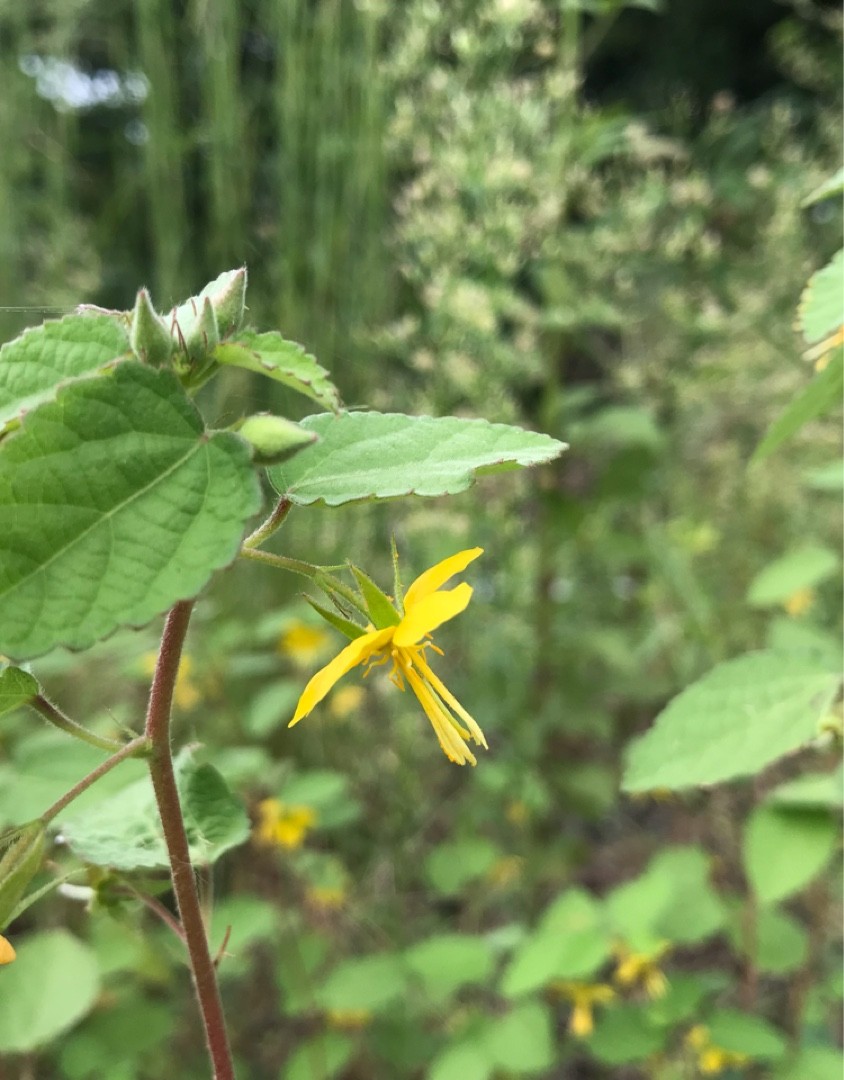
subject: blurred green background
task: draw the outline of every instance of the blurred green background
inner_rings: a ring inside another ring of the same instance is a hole
[[[638,0],[248,0],[0,0],[0,339],[82,302],[127,309],[143,283],[163,311],[227,268],[248,264],[250,318],[304,344],[330,371],[348,406],[505,420],[567,440],[571,451],[537,473],[489,478],[456,499],[295,511],[273,543],[278,551],[330,564],[350,557],[387,588],[394,534],[408,579],[457,549],[481,544],[471,608],[444,633],[439,672],[487,733],[491,748],[473,771],[448,765],[419,710],[376,675],[362,684],[354,676],[293,733],[285,727],[307,678],[338,646],[298,595],[299,583],[249,565],[220,576],[197,611],[180,686],[176,735],[217,765],[248,806],[254,833],[203,881],[216,942],[233,926],[220,973],[242,1078],[474,1080],[528,1076],[585,1080],[751,1075],[816,1080],[840,1076],[840,898],[837,848],[760,915],[748,893],[741,852],[744,820],[766,791],[803,767],[792,759],[764,779],[691,795],[631,799],[618,794],[623,749],[676,693],[719,661],[763,646],[837,654],[840,631],[841,464],[839,420],[818,421],[755,470],[746,464],[767,427],[812,374],[793,327],[802,287],[840,244],[840,205],[800,205],[838,166],[841,153],[841,8],[812,0]],[[91,874],[94,908],[57,894],[28,912],[17,933],[67,926],[86,948],[91,1006],[46,1047],[4,1058],[3,1079],[204,1077],[203,1045],[178,944],[120,880]],[[67,711],[106,730],[138,722],[158,629],[117,636],[83,656],[51,655],[35,669]],[[0,720],[0,825],[37,813],[98,759],[18,714]],[[303,415],[302,399],[227,371],[202,403],[222,425],[254,407]],[[762,602],[747,602],[750,583],[780,556],[809,550],[808,571]],[[540,958],[562,934],[582,951],[544,975]],[[137,887],[170,906],[164,882],[152,876]]]

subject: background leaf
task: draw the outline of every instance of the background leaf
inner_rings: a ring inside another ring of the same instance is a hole
[[[92,806],[84,812],[61,819],[62,831],[67,843],[80,858],[96,865],[125,870],[167,868],[169,861],[151,783],[147,776],[112,797]],[[210,864],[228,850],[246,840],[249,834],[249,821],[242,804],[228,789],[219,773],[210,765],[196,763],[189,752],[182,752],[176,763],[177,784],[181,795],[192,860],[199,864]]]
[[[0,1051],[7,1053],[28,1053],[46,1044],[85,1016],[95,1004],[99,989],[99,973],[93,951],[64,930],[53,930],[27,936],[16,943],[17,960],[2,971],[2,1007],[0,1011]]]
[[[809,588],[834,575],[840,566],[840,560],[835,551],[815,545],[806,545],[782,556],[767,566],[755,576],[748,589],[747,599],[752,606],[761,607],[782,603],[800,588]]]
[[[819,341],[838,330],[844,323],[844,249],[838,251],[826,266],[816,272],[810,279],[802,296],[798,310],[801,329],[807,342],[811,344]]]
[[[760,462],[812,420],[827,413],[840,404],[844,379],[844,349],[839,347],[832,352],[826,367],[805,386],[771,425],[751,458],[751,465]]]
[[[8,667],[0,671],[0,715],[25,705],[28,701],[39,693],[39,685],[36,679],[28,673],[16,667]]]
[[[247,520],[260,506],[260,492],[245,443],[230,433],[206,434],[200,416],[170,371],[154,371],[135,362],[123,362],[108,376],[74,383],[61,390],[57,398],[27,417],[21,429],[0,444],[0,529],[5,553],[0,574],[0,651],[22,658],[40,655],[59,644],[83,649],[122,625],[142,626],[177,601],[199,593],[214,571],[234,559]]]
[[[549,462],[567,447],[552,437],[506,425],[453,417],[430,418],[360,411],[336,416],[318,415],[305,418],[300,425],[319,434],[320,442],[297,455],[292,461],[269,470],[270,479],[278,491],[295,503],[310,504],[320,500],[331,506],[368,498],[386,499],[409,494],[432,496],[457,493],[471,485],[473,474]]]
[[[756,652],[722,663],[674,698],[657,718],[652,728],[631,745],[622,786],[628,791],[639,791],[663,787],[673,789],[712,784],[757,771],[777,758],[809,742],[817,733],[818,722],[829,708],[841,679],[811,655],[790,655],[771,652]]]
[[[749,881],[758,899],[765,904],[781,900],[802,888],[819,873],[831,856],[838,843],[839,829],[833,817],[826,811],[787,809],[762,804],[754,810],[746,824],[744,840],[744,862]]]

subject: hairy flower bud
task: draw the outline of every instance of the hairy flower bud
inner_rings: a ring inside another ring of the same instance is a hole
[[[266,413],[261,413],[246,418],[237,432],[252,445],[255,461],[260,464],[275,464],[285,460],[317,440],[316,433],[307,431],[292,421]]]
[[[132,350],[139,359],[154,366],[160,366],[168,361],[173,351],[173,341],[164,319],[157,314],[152,305],[148,291],[143,287],[137,294],[135,307],[132,313],[129,337]]]
[[[245,312],[245,298],[247,282],[247,271],[245,266],[239,269],[221,274],[215,283],[216,288],[208,294],[216,315],[220,337],[224,338],[241,327]]]

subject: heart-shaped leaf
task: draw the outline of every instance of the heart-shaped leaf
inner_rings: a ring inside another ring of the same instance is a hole
[[[77,381],[60,390],[56,399],[27,416],[21,429],[0,444],[0,652],[19,658],[35,657],[58,645],[83,649],[122,625],[142,626],[178,600],[197,595],[214,571],[234,559],[248,518],[260,507],[260,492],[247,445],[236,434],[206,432],[199,414],[181,388],[175,375],[128,360],[103,377]]]

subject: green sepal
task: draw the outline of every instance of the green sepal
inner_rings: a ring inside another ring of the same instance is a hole
[[[42,866],[46,828],[43,822],[37,820],[21,827],[17,830],[0,861],[0,929],[4,928],[8,923],[27,887]]]
[[[164,319],[156,313],[146,289],[142,288],[138,292],[134,309],[132,313],[129,337],[132,350],[138,359],[154,366],[161,366],[169,360],[173,351],[174,343]]]
[[[236,429],[238,434],[252,445],[254,459],[257,464],[266,465],[276,464],[289,458],[318,439],[316,433],[306,431],[293,421],[267,413],[261,413],[246,417]]]
[[[305,599],[321,617],[336,629],[352,640],[364,635],[367,630],[352,621],[324,607],[312,598],[306,595]]]
[[[399,624],[401,617],[390,599],[365,573],[350,563],[350,568],[355,577],[364,600],[372,623],[378,629],[382,629]]]
[[[404,613],[404,592],[400,576],[398,552],[394,534],[391,537],[391,551],[393,567],[393,583],[395,602],[396,607],[400,613]]]
[[[247,281],[247,270],[245,266],[236,270],[221,274],[213,285],[220,285],[219,291],[211,291],[209,295],[215,312],[220,336],[223,338],[241,327],[245,312],[245,300]]]

